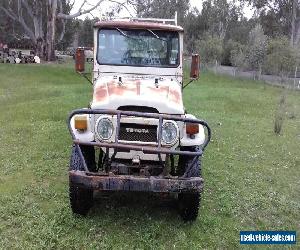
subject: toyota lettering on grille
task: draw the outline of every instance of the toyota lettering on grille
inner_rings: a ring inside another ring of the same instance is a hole
[[[131,133],[149,133],[149,130],[148,129],[144,129],[132,128],[126,128],[126,132]]]

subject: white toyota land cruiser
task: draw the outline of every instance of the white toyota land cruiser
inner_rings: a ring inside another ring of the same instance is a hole
[[[68,118],[68,125],[73,141],[73,148],[71,157],[69,173],[70,187],[70,199],[72,211],[83,215],[87,214],[93,203],[93,190],[106,191],[132,191],[174,193],[178,200],[179,213],[184,220],[193,220],[197,218],[203,182],[201,175],[201,157],[205,148],[210,140],[210,128],[205,121],[197,119],[192,115],[185,112],[182,96],[183,86],[183,29],[178,25],[165,24],[171,20],[155,19],[134,19],[130,20],[114,20],[97,22],[94,26],[94,54],[92,78],[93,90],[93,99],[88,108],[73,111]],[[78,48],[76,52],[76,71],[85,76],[85,64],[84,48]],[[191,66],[191,81],[198,78],[199,72],[199,55],[193,55]],[[207,132],[205,136],[205,127]]]

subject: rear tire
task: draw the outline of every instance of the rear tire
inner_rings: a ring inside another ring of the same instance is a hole
[[[201,198],[201,192],[196,192],[192,193],[186,192],[188,193],[178,193],[178,205],[179,213],[181,217],[184,221],[192,221],[196,220],[198,215]],[[188,178],[191,177],[201,177],[201,156],[180,156],[178,163],[178,170],[177,172],[178,176],[184,176]],[[182,150],[192,151],[195,152],[201,150],[197,145],[192,147],[186,147]]]
[[[73,213],[79,214],[82,215],[86,215],[89,211],[93,204],[93,190],[91,189],[87,189],[79,186],[78,184],[74,183],[70,180],[69,183],[69,196],[71,208]],[[72,151],[72,153],[70,163],[70,170],[80,171],[84,171],[83,163],[79,155],[79,153],[76,146],[74,144]],[[89,168],[88,162],[87,159],[86,162]],[[82,149],[83,155],[84,153]]]

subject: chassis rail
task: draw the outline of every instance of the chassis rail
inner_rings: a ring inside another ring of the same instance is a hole
[[[79,145],[87,145],[92,146],[105,147],[107,151],[109,148],[113,148],[114,152],[112,158],[114,158],[118,151],[118,149],[124,149],[140,151],[151,154],[158,154],[159,159],[162,164],[161,154],[178,155],[201,156],[204,150],[210,141],[211,137],[211,130],[209,126],[206,121],[201,120],[182,117],[174,115],[161,114],[153,113],[146,113],[127,111],[114,110],[102,109],[79,109],[71,112],[67,120],[68,129],[72,137],[73,142],[76,148],[83,163],[84,169],[87,174],[92,175],[97,174],[89,171],[81,150]],[[187,151],[172,150],[167,148],[162,147],[161,142],[163,120],[168,120],[179,121],[187,123],[194,123],[199,124],[205,127],[207,131],[207,136],[199,151],[195,152]],[[114,143],[100,142],[82,142],[78,140],[72,130],[71,124],[71,120],[73,116],[79,114],[100,114],[117,115],[117,124],[116,128],[115,141]],[[148,118],[154,118],[159,120],[158,129],[158,143],[157,147],[147,146],[139,146],[128,144],[118,142],[121,116],[130,116]]]

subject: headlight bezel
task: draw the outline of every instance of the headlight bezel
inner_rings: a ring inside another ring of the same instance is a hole
[[[179,129],[176,123],[171,121],[165,121],[162,126],[162,130],[161,139],[163,144],[169,145],[173,145],[178,141],[179,137]],[[166,126],[172,126],[175,132],[175,134],[174,138],[170,141],[166,141],[164,137],[164,133]]]
[[[105,116],[103,117],[99,117],[96,123],[95,130],[97,137],[100,141],[108,141],[111,137],[112,139],[112,137],[114,133],[114,126],[113,122],[109,117]],[[99,133],[99,127],[101,124],[101,122],[108,122],[111,126],[111,132],[108,137],[105,137]]]

